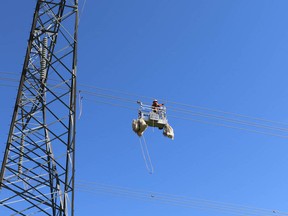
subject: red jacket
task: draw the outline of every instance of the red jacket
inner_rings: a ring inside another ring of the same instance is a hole
[[[163,104],[159,104],[157,101],[153,101],[152,106],[155,107],[159,107],[163,106]]]

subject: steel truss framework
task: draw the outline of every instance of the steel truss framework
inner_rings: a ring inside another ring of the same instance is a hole
[[[38,0],[36,6],[25,59],[9,133],[0,174],[0,214],[8,215],[33,215],[37,214],[59,216],[74,215],[74,186],[75,142],[75,114],[76,92],[76,63],[78,16],[78,0]]]

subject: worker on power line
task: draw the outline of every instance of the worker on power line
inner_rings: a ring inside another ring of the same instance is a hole
[[[152,104],[152,108],[153,112],[159,113],[157,112],[159,112],[159,108],[165,105],[163,104],[159,104],[157,100],[158,99],[154,99]]]

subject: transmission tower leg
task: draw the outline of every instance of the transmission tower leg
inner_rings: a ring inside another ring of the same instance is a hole
[[[44,215],[63,216],[74,215],[74,185],[75,163],[75,129],[76,89],[78,10],[78,0],[71,1],[59,0],[38,0],[36,6],[22,72],[9,132],[0,173],[0,213],[2,208],[11,215],[32,215],[39,214]]]

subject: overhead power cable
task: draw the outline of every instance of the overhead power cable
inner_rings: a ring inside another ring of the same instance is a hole
[[[205,107],[201,106],[194,105],[178,102],[173,101],[165,99],[158,99],[164,101],[169,104],[173,104],[187,107],[191,108],[200,109],[208,111],[221,113],[250,119],[258,121],[262,121],[272,123],[279,124],[288,125],[288,123],[284,122],[275,121],[267,119],[256,117],[241,114],[237,113],[224,111]],[[116,90],[107,88],[102,88],[85,84],[79,83],[79,86],[82,86],[81,90],[85,91],[85,88],[97,90],[97,92],[94,91],[94,92],[86,90],[86,93],[89,94],[99,95],[99,92],[110,92],[114,93],[115,98],[115,94],[119,94],[124,95],[131,96],[135,98],[144,98],[150,100],[154,99],[153,98],[153,97],[146,96],[129,93],[125,91]],[[0,72],[0,74],[8,74],[17,75],[17,73],[7,72]],[[18,82],[18,80],[14,79],[15,80],[10,79],[10,81],[14,81]],[[102,94],[102,96],[105,96],[105,94]],[[106,94],[106,96],[109,96],[109,94]]]
[[[222,110],[214,109],[206,107],[188,104],[169,100],[160,98],[159,100],[165,101],[169,104],[173,104],[190,108],[192,108],[209,111],[210,112],[215,112],[230,115],[249,119],[257,121],[267,122],[270,123],[288,125],[288,123],[284,122],[275,121],[263,118],[255,117],[241,114],[237,113],[224,111]],[[96,90],[99,94],[99,90],[101,92],[111,92],[118,95],[118,94],[135,97],[138,98],[144,98],[150,100],[154,99],[153,98],[153,97],[146,96],[130,93],[129,92],[112,89],[107,88],[103,88],[95,86],[87,85],[88,84],[79,83],[79,86],[82,86],[81,90],[82,89],[88,88],[86,89],[92,89]],[[17,75],[17,73],[7,72],[0,72],[0,74],[10,74]],[[87,93],[96,93],[87,90]]]
[[[167,106],[168,110],[168,117],[191,121],[201,123],[230,128],[261,134],[285,138],[288,138],[288,130],[287,123],[279,122],[260,118],[252,117],[240,114],[216,110],[208,108],[191,105],[170,101]],[[92,101],[104,105],[126,108],[126,109],[137,110],[136,102],[139,98],[143,98],[151,100],[151,97],[137,95],[121,91],[107,89],[81,84],[79,85],[82,86],[81,93],[84,100]],[[6,82],[17,82],[15,78],[5,77],[0,77],[0,81]],[[64,89],[66,86],[53,86],[52,82],[50,86],[54,88]],[[0,86],[9,86],[0,82]],[[87,89],[92,89],[95,91],[90,91]],[[221,113],[221,115],[217,114],[216,113]],[[1,74],[6,72],[0,72]],[[200,111],[194,109],[200,109]],[[210,112],[205,112],[206,110]],[[182,106],[187,108],[180,107]]]
[[[283,122],[275,121],[263,118],[255,117],[241,114],[237,113],[224,111],[222,110],[214,109],[206,107],[188,104],[174,101],[161,98],[158,99],[164,101],[169,104],[173,104],[183,106],[185,107],[198,109],[213,112],[231,115],[234,116],[241,117],[253,120],[266,122],[271,123],[287,125],[288,127],[288,123],[287,122]],[[118,94],[130,96],[138,98],[144,98],[149,100],[150,101],[154,99],[154,97],[144,96],[126,92],[125,91],[115,90],[107,88],[100,88],[100,87],[83,84],[80,83],[79,86],[82,86],[87,88],[94,89],[101,92],[111,92],[115,94]]]
[[[208,118],[220,119],[226,121],[242,124],[270,129],[283,131],[287,131],[288,133],[288,128],[280,127],[270,126],[263,124],[258,123],[235,119],[219,115],[216,115],[198,112],[191,110],[176,108],[168,106],[170,112],[172,111],[174,112],[187,114],[191,114],[194,116],[200,116]],[[115,100],[126,102],[129,102],[135,104],[135,100],[130,99],[122,97],[119,97],[112,95],[97,93],[95,92],[83,91],[84,94],[86,94],[101,98],[103,98]],[[274,122],[272,123],[279,124],[284,124],[286,123],[272,121]]]
[[[232,129],[235,129],[243,131],[255,133],[265,135],[272,136],[280,138],[284,138],[287,139],[288,137],[288,133],[287,136],[275,133],[271,133],[260,131],[250,129],[242,127],[233,126],[225,124],[218,123],[201,120],[185,117],[176,116],[172,115],[169,115],[169,118],[184,120],[204,124],[217,126],[224,127]],[[89,99],[85,98],[83,100],[91,101],[92,102],[100,105],[103,104],[115,107],[117,107],[131,110],[135,110],[135,108],[118,104],[114,103],[111,103],[103,101],[93,99]]]
[[[230,117],[226,117],[224,116],[204,113],[192,111],[190,110],[178,108],[169,107],[169,111],[170,110],[181,113],[191,114],[195,116],[197,115],[200,116],[209,118],[220,119],[222,120],[231,122],[241,124],[252,126],[269,129],[283,131],[287,131],[288,133],[288,128],[272,126],[267,125],[258,123],[256,122],[252,122],[241,120],[237,120]],[[130,99],[109,94],[104,94],[96,92],[87,91],[83,91],[83,93],[97,97],[109,99],[122,101],[125,102],[130,102],[134,104],[135,104],[135,100]],[[281,124],[288,125],[287,123],[279,122],[268,120],[257,118],[252,118],[258,121],[263,121],[272,123],[277,124]],[[239,116],[243,117],[245,115],[236,114]]]
[[[147,191],[136,190],[129,188],[101,184],[94,182],[80,181],[76,183],[75,188],[79,191],[88,192],[94,194],[108,194],[113,196],[124,197],[128,198],[154,202],[156,201],[165,204],[204,210],[213,210],[234,215],[257,216],[287,216],[288,213],[277,210],[271,210],[267,209],[250,207],[242,205],[236,205],[228,203],[199,199],[191,198],[183,196]]]
[[[0,74],[7,74],[15,76],[19,76],[18,75],[20,76],[20,72],[19,74],[14,72],[8,72],[0,71]]]
[[[202,113],[190,111],[191,110],[176,109],[172,109],[168,107],[170,113],[177,115],[168,115],[169,118],[174,118],[196,122],[229,128],[238,129],[244,131],[246,131],[273,136],[284,138],[288,138],[288,128],[284,127],[275,126],[271,126],[267,124],[262,124],[240,120],[228,118],[225,117]],[[91,101],[100,104],[124,108],[132,110],[135,110],[134,106],[127,106],[128,100],[122,98],[109,96],[101,94],[99,96],[100,100],[98,99],[92,99],[85,97],[84,100]],[[102,100],[100,99],[108,99],[109,102]],[[176,114],[185,114],[184,116],[180,116]],[[119,104],[123,101],[125,105]],[[111,97],[114,100],[109,100]],[[213,121],[216,119],[218,121]],[[120,103],[117,103],[118,100]],[[195,117],[201,117],[200,118]]]
[[[282,138],[288,139],[288,133],[286,136],[284,135],[279,134],[275,133],[264,132],[262,131],[254,130],[246,128],[240,127],[224,124],[211,122],[200,120],[190,118],[186,118],[177,116],[170,115],[170,117],[178,119],[180,119],[195,122],[202,123],[200,124],[205,124],[217,126],[224,127],[232,129],[242,130],[243,131],[255,133],[265,135],[277,137]]]

